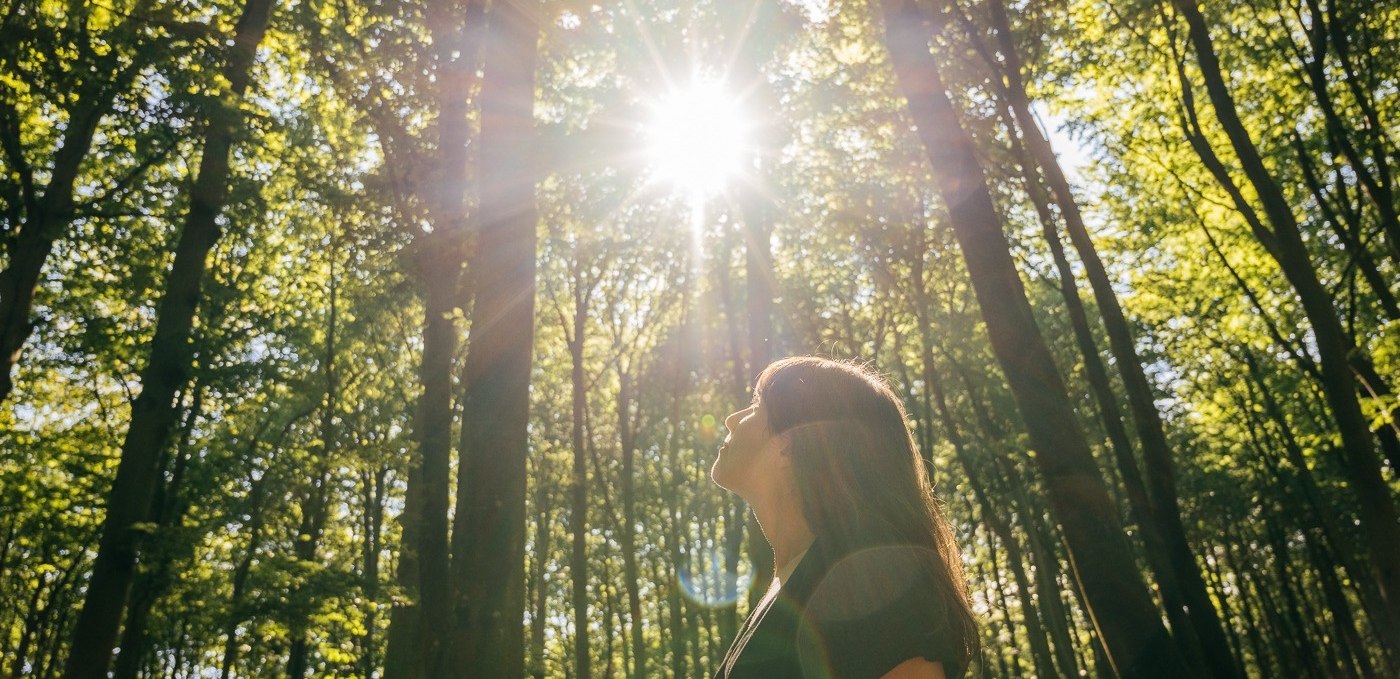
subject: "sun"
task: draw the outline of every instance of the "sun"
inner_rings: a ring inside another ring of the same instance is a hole
[[[644,128],[647,160],[653,181],[666,184],[694,199],[710,197],[723,191],[727,183],[740,175],[745,154],[748,124],[735,96],[726,90],[721,82],[704,80],[692,83],[688,88],[675,90],[652,103],[650,118]]]

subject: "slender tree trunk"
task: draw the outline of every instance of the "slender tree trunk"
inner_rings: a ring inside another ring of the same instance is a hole
[[[1358,586],[1359,599],[1368,616],[1384,619],[1385,603],[1373,581],[1366,577],[1367,573],[1359,564],[1352,548],[1352,539],[1344,535],[1335,518],[1336,512],[1325,498],[1308,465],[1301,445],[1293,434],[1287,417],[1283,412],[1271,388],[1264,380],[1259,362],[1251,351],[1243,350],[1243,360],[1250,378],[1245,384],[1250,390],[1250,401],[1262,405],[1264,412],[1277,430],[1277,439],[1295,473],[1295,478],[1314,523],[1321,531],[1328,544],[1333,546],[1336,561]],[[1240,411],[1247,413],[1253,412],[1248,404],[1241,403]],[[1268,425],[1261,423],[1258,428],[1266,429]],[[1259,436],[1252,429],[1251,436]],[[1261,449],[1265,447],[1260,440],[1259,445]],[[1378,640],[1386,641],[1381,635]]]
[[[1305,32],[1314,56],[1302,64],[1306,79],[1305,85],[1311,89],[1323,118],[1326,134],[1333,140],[1346,163],[1375,207],[1381,229],[1387,236],[1393,258],[1400,264],[1400,218],[1397,213],[1384,152],[1365,159],[1352,141],[1350,132],[1341,119],[1329,90],[1326,64],[1331,28],[1335,28],[1316,0],[1308,0],[1310,26]],[[1345,54],[1345,45],[1339,45],[1341,55]]]
[[[570,566],[574,631],[574,666],[578,677],[592,677],[590,646],[587,548],[588,518],[587,514],[588,494],[587,455],[584,428],[587,406],[587,388],[583,354],[589,301],[587,292],[589,288],[581,272],[576,272],[574,279],[574,312],[571,332],[565,333],[571,360],[572,421],[571,436],[573,451],[572,472],[569,486],[571,493],[570,525],[572,537]]]
[[[449,2],[428,5],[435,48],[438,165],[424,197],[434,224],[432,233],[418,235],[416,259],[424,302],[423,348],[419,377],[423,390],[419,401],[415,432],[419,455],[410,468],[408,498],[401,522],[404,527],[399,568],[399,582],[414,594],[411,607],[397,607],[391,615],[385,679],[411,679],[444,676],[446,636],[452,625],[452,591],[448,517],[450,498],[453,358],[457,350],[458,332],[454,318],[459,301],[459,289],[467,234],[465,189],[468,176],[469,95],[477,59],[477,43],[469,38],[481,34],[481,2],[468,2],[462,15],[457,15]]]
[[[667,593],[672,677],[679,679],[687,676],[687,658],[685,650],[686,628],[684,622],[685,610],[684,599],[679,585],[683,558],[681,543],[683,536],[682,525],[685,520],[677,493],[666,493],[667,516],[666,548],[672,572],[668,574],[672,583],[678,583],[669,588]],[[676,486],[685,481],[676,478],[681,476],[679,454],[679,432],[677,424],[681,419],[681,397],[685,390],[683,368],[677,364],[673,369],[671,404],[668,420],[670,429],[667,439],[667,468],[671,485]]]
[[[242,119],[237,104],[249,86],[257,46],[261,42],[274,7],[274,0],[248,0],[237,24],[224,75],[230,85],[223,101],[210,113],[198,175],[190,190],[190,208],[180,235],[164,296],[159,303],[155,332],[141,379],[142,391],[133,403],[129,428],[122,449],[120,464],[107,502],[101,540],[64,673],[65,679],[99,679],[106,676],[134,570],[141,532],[137,525],[147,515],[157,479],[157,462],[177,417],[172,396],[187,383],[191,356],[190,336],[210,250],[222,232],[217,222],[228,193],[229,165],[233,136]]]
[[[623,523],[621,527],[619,541],[623,559],[623,577],[628,603],[629,626],[632,650],[632,666],[628,675],[629,679],[642,679],[647,677],[647,657],[639,587],[640,588],[635,540],[638,521],[636,510],[635,470],[636,440],[631,413],[633,397],[632,392],[632,377],[627,371],[619,371],[619,390],[617,396],[618,427],[621,452],[621,472],[620,489],[623,507]]]
[[[1390,288],[1391,284],[1380,271],[1362,239],[1360,214],[1334,209],[1327,197],[1315,165],[1300,135],[1294,134],[1293,143],[1302,177],[1317,204],[1323,219],[1332,229],[1348,256],[1373,292],[1377,305],[1389,320],[1400,320],[1400,306]]]
[[[752,151],[744,159],[744,180],[739,188],[739,201],[745,249],[745,310],[747,318],[748,381],[752,381],[771,361],[774,354],[773,300],[775,287],[770,240],[776,211],[771,197],[772,171],[778,148],[776,137],[778,130],[775,94],[763,73],[763,66],[773,59],[775,30],[779,23],[779,3],[737,0],[724,3],[731,14],[732,38],[741,42],[733,46],[732,72],[747,100],[744,105],[754,122]],[[762,597],[774,574],[773,553],[754,516],[737,498],[732,515],[743,515],[746,523],[742,528],[736,523],[731,532],[746,531],[748,553],[755,569],[748,596],[751,608]],[[725,548],[737,555],[737,545],[730,547],[727,539]]]
[[[364,618],[364,632],[360,640],[361,649],[361,670],[364,677],[372,677],[379,666],[379,661],[376,646],[376,634],[379,624],[378,607],[380,588],[380,556],[382,548],[387,478],[390,470],[386,465],[374,470],[366,470],[362,476],[364,515],[362,523],[364,533],[362,553],[362,583],[365,599],[362,609]]]
[[[990,534],[987,543],[989,561],[988,566],[991,576],[990,584],[996,596],[996,602],[1000,610],[1003,624],[1002,628],[1008,632],[1008,640],[1007,647],[1014,650],[1012,661],[1015,676],[1019,677],[1023,675],[1023,669],[1020,660],[1022,656],[1017,631],[1018,627],[1012,620],[1006,596],[1006,588],[1003,584],[999,554],[996,536]]]
[[[492,4],[484,51],[484,78],[481,91],[479,232],[472,267],[476,298],[465,368],[466,391],[455,525],[453,531],[456,624],[454,631],[454,668],[471,668],[472,676],[490,679],[521,677],[524,663],[523,597],[527,429],[535,299],[536,225],[533,109],[541,10],[535,0],[502,0]]]
[[[156,552],[148,570],[135,576],[128,602],[129,611],[122,628],[118,655],[114,664],[113,679],[137,679],[149,647],[148,631],[150,615],[157,601],[169,588],[175,576],[174,561],[187,557],[194,547],[182,539],[177,546],[166,546]],[[203,386],[197,375],[191,388],[192,394],[173,457],[173,463],[165,462],[160,464],[162,477],[168,470],[170,481],[158,485],[152,507],[150,520],[165,532],[176,530],[183,518],[189,504],[181,494],[189,459],[189,440],[194,425],[202,410]]]
[[[249,536],[248,544],[243,556],[234,566],[231,582],[231,591],[227,607],[228,611],[223,630],[225,641],[221,664],[220,679],[230,679],[238,656],[239,645],[237,634],[238,625],[242,621],[244,600],[248,578],[259,546],[265,514],[265,496],[269,479],[268,473],[264,472],[262,476],[252,481],[248,497],[250,501],[246,529]]]
[[[451,455],[453,358],[457,351],[458,331],[454,319],[466,232],[466,189],[469,139],[468,94],[476,57],[464,43],[469,32],[480,29],[452,12],[449,4],[435,10],[432,16],[452,29],[438,29],[433,37],[443,43],[436,53],[440,82],[437,93],[439,166],[430,202],[434,209],[435,230],[425,238],[419,255],[424,277],[425,318],[423,364],[420,378],[424,386],[420,410],[423,500],[419,551],[418,651],[427,679],[460,675],[451,667],[449,634],[454,621],[452,597],[456,587],[450,565],[449,526]],[[467,492],[459,485],[458,493]]]
[[[420,597],[418,546],[423,514],[423,489],[421,455],[409,460],[405,491],[404,508],[399,517],[400,531],[400,546],[395,575],[395,583],[403,593],[403,603],[397,602],[390,611],[389,627],[387,633],[383,672],[384,679],[420,679],[423,675],[422,659],[417,651],[419,612],[417,603]]]
[[[535,679],[542,679],[546,676],[544,659],[545,655],[547,613],[549,600],[547,584],[543,579],[552,544],[550,517],[552,509],[551,494],[542,481],[536,483],[534,527],[537,547],[533,555],[534,567],[532,578],[536,590],[530,602],[532,609],[530,632],[530,644],[529,675]]]
[[[961,126],[930,51],[926,16],[908,0],[884,0],[885,28],[894,71],[924,145],[969,272],[993,348],[1017,402],[1058,520],[1062,524],[1076,574],[1085,590],[1089,612],[1104,641],[1115,669],[1124,677],[1183,677],[1190,673],[1160,620],[1138,572],[1111,500],[1071,406],[1062,381],[1030,309],[970,138]]]
[[[734,229],[726,228],[721,244],[722,253],[717,259],[715,282],[725,319],[725,346],[728,352],[735,405],[747,402],[751,385],[758,369],[751,372],[744,360],[743,341],[744,333],[740,331],[736,299],[733,291],[730,261],[735,244]],[[762,538],[754,538],[747,504],[736,495],[726,493],[724,498],[726,521],[726,530],[724,538],[724,559],[727,572],[737,573],[747,528],[750,541]],[[739,627],[738,614],[739,597],[737,578],[726,583],[724,605],[721,611],[721,632],[725,639],[733,640]],[[763,558],[761,548],[756,552],[751,548],[749,552],[754,560]],[[750,587],[750,598],[759,584],[756,578]]]
[[[1287,619],[1287,624],[1292,636],[1291,643],[1301,662],[1302,669],[1310,676],[1324,677],[1318,658],[1313,650],[1319,646],[1309,638],[1305,621],[1307,617],[1294,588],[1294,579],[1290,574],[1287,565],[1290,557],[1282,535],[1278,527],[1272,523],[1265,522],[1264,527],[1273,555],[1272,562],[1279,589],[1284,599],[1285,607],[1283,612]]]
[[[1294,288],[1311,325],[1320,361],[1323,388],[1342,440],[1343,461],[1350,487],[1359,501],[1361,526],[1366,537],[1374,577],[1379,584],[1390,617],[1381,628],[1400,631],[1400,519],[1396,512],[1392,494],[1381,475],[1372,436],[1358,398],[1348,354],[1359,351],[1351,342],[1337,317],[1331,297],[1319,280],[1286,197],[1267,169],[1237,110],[1232,96],[1225,83],[1204,16],[1193,0],[1172,0],[1188,24],[1188,34],[1217,117],[1231,143],[1273,229],[1268,233],[1256,233]]]
[[[1141,534],[1148,562],[1156,582],[1177,646],[1199,675],[1209,674],[1198,634],[1187,612],[1191,610],[1159,528],[1160,521],[1135,458],[1110,380],[1088,322],[1088,318],[1075,281],[1075,275],[1061,244],[1045,194],[1039,183],[1039,178],[1027,171],[1025,181],[1042,224],[1042,234],[1049,248],[1060,279],[1060,289],[1078,348],[1084,362],[1085,374],[1099,407],[1099,415],[1109,439],[1111,451],[1124,487],[1132,517]],[[1024,135],[1039,135],[1038,130],[1023,130]],[[1135,366],[1123,367],[1120,361],[1120,369],[1133,370]]]

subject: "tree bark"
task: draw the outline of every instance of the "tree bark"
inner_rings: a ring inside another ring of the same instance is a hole
[[[456,623],[454,631],[454,667],[486,679],[520,677],[524,671],[523,599],[527,431],[535,299],[536,225],[533,109],[540,9],[536,0],[501,0],[492,4],[484,51],[484,78],[481,91],[479,232],[472,267],[476,298],[465,368],[466,389],[456,516],[453,532]]]
[[[574,630],[574,665],[578,677],[592,677],[590,646],[587,552],[588,494],[587,454],[584,428],[587,406],[587,387],[584,366],[584,342],[587,325],[590,285],[585,281],[581,266],[575,266],[574,285],[574,311],[571,331],[565,331],[571,360],[571,387],[572,415],[571,438],[573,453],[570,487],[571,496],[570,525],[572,537],[570,565]]]
[[[172,396],[188,382],[191,360],[190,336],[209,254],[222,232],[217,220],[227,199],[231,145],[242,117],[237,105],[249,86],[257,48],[265,32],[274,7],[274,0],[248,0],[237,24],[224,75],[230,87],[210,114],[199,171],[190,193],[190,207],[180,235],[165,293],[159,304],[155,330],[146,367],[141,374],[142,391],[133,403],[130,425],[122,447],[121,458],[108,501],[98,552],[63,675],[67,679],[100,679],[107,674],[136,561],[142,521],[149,509],[157,477],[159,452],[166,446],[177,415]]]
[[[912,266],[916,320],[920,340],[921,376],[928,399],[936,408],[939,420],[972,489],[983,521],[991,532],[1006,545],[1022,608],[1033,658],[1038,676],[1051,677],[1057,674],[1038,609],[1033,602],[1028,578],[1025,572],[1026,563],[1009,521],[998,513],[979,478],[974,459],[967,447],[947,401],[947,397],[934,364],[932,342],[933,330],[929,317],[930,305],[924,277],[922,253],[917,253]],[[1062,676],[1077,676],[1077,670],[1071,662],[1057,672]],[[931,455],[931,450],[926,447],[924,455]],[[933,424],[927,421],[923,428]]]
[[[993,348],[1024,420],[1053,509],[1064,530],[1076,574],[1084,588],[1090,614],[1104,641],[1112,664],[1123,677],[1182,677],[1191,674],[1162,624],[1136,568],[1112,502],[1070,404],[1065,387],[1036,324],[1013,261],[970,137],[962,128],[929,49],[927,20],[915,3],[904,0],[883,0],[886,35],[892,65],[925,149],[965,260]]]
[[[186,558],[194,545],[179,544],[178,555],[174,547],[167,546],[156,553],[148,571],[136,573],[128,602],[129,610],[121,631],[120,648],[112,673],[113,679],[136,679],[149,646],[148,632],[150,615],[158,599],[167,591],[175,576],[173,565],[177,558]],[[189,439],[196,420],[202,412],[203,386],[197,375],[190,390],[193,395],[185,412],[185,418],[173,456],[173,464],[163,461],[160,465],[163,477],[168,464],[171,477],[167,483],[158,485],[152,505],[150,521],[158,526],[161,531],[177,530],[190,503],[181,493],[189,460]]]
[[[455,13],[453,3],[433,2],[427,8],[434,43],[437,160],[437,164],[423,199],[429,208],[434,230],[416,236],[416,260],[424,302],[423,349],[419,377],[423,390],[419,401],[415,432],[419,454],[411,466],[403,524],[399,579],[413,604],[392,611],[385,665],[385,679],[413,679],[442,676],[446,639],[452,620],[452,592],[448,516],[450,501],[453,360],[459,337],[455,319],[467,234],[466,193],[470,136],[469,97],[476,67],[484,10],[480,0],[468,2],[460,16]]]
[[[631,412],[633,399],[632,390],[632,376],[624,371],[619,371],[619,390],[617,396],[618,431],[621,450],[621,468],[620,492],[622,497],[623,517],[619,540],[623,561],[624,586],[626,590],[632,653],[632,666],[628,675],[630,679],[641,679],[647,676],[647,657],[640,597],[635,534],[637,525],[635,475],[636,437]]]
[[[361,475],[364,509],[362,520],[363,540],[361,553],[362,567],[361,578],[364,595],[362,614],[364,618],[364,633],[359,641],[361,648],[361,670],[365,678],[372,677],[380,662],[374,644],[379,623],[378,608],[380,589],[380,555],[382,548],[385,505],[389,466],[381,465],[376,469],[364,471]]]

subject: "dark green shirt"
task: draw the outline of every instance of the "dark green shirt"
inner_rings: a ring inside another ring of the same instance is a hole
[[[877,547],[838,555],[821,538],[817,539],[776,595],[750,612],[716,675],[716,679],[876,679],[911,658],[920,657],[941,663],[948,679],[962,677],[961,656],[950,641],[943,606],[922,566],[921,548],[902,546]]]

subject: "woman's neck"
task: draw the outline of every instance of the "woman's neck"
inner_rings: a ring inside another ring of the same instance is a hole
[[[774,503],[752,504],[760,528],[773,550],[775,575],[783,572],[810,547],[814,540],[814,536],[794,498],[786,502],[779,498]]]

